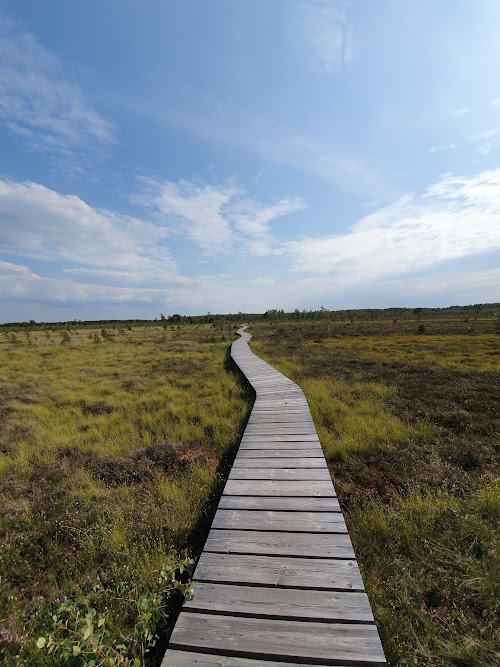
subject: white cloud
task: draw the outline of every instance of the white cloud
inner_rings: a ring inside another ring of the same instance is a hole
[[[158,219],[174,233],[185,236],[195,243],[206,255],[227,254],[239,247],[254,255],[270,254],[274,241],[270,233],[270,222],[305,208],[305,203],[297,198],[283,198],[270,205],[261,204],[247,197],[244,187],[231,184],[225,184],[217,186],[199,185],[183,180],[177,182],[148,180],[146,192],[135,200],[154,209]]]
[[[461,107],[463,108],[457,108],[450,111],[450,115],[455,118],[465,115],[469,113],[470,113],[470,109],[466,107]]]
[[[174,272],[174,265],[167,248],[162,243],[168,234],[167,230],[142,220],[128,216],[123,216],[111,211],[94,209],[75,195],[64,195],[34,183],[28,182],[22,183],[0,180],[0,248],[4,253],[15,254],[52,262],[68,262],[73,264],[126,271],[154,272],[164,277]]]
[[[221,187],[205,186],[197,186],[187,181],[182,180],[177,183],[166,181],[160,184],[156,184],[157,191],[153,196],[152,204],[164,215],[174,220],[182,229],[187,237],[197,244],[205,253],[210,254],[217,252],[227,253],[231,249],[233,233],[228,220],[224,213],[224,209],[238,192],[238,188],[230,185]]]
[[[418,198],[409,195],[359,221],[346,235],[304,238],[285,243],[279,252],[289,255],[294,270],[315,273],[331,273],[344,283],[361,284],[418,271],[422,272],[443,262],[471,257],[492,251],[500,251],[500,169],[486,172],[470,178],[464,178],[447,175],[430,187],[424,197]]]
[[[92,108],[78,85],[70,81],[60,62],[41,45],[31,34],[22,32],[10,23],[3,21],[0,25],[0,120],[15,134],[22,138],[29,149],[48,151],[59,159],[74,157],[77,149],[92,149],[113,142],[113,126]]]
[[[487,155],[491,153],[497,146],[497,142],[492,141],[498,136],[499,132],[498,128],[494,128],[489,130],[481,132],[475,135],[471,139],[472,141],[479,144],[476,149],[481,155]]]
[[[478,147],[477,151],[483,155],[487,155],[491,153],[494,149],[493,145],[490,143],[486,143]]]
[[[456,144],[452,143],[453,144],[442,145],[432,146],[429,150],[429,152],[434,153],[446,150],[453,150],[457,148],[458,147]]]
[[[279,200],[275,204],[268,206],[260,206],[251,200],[247,199],[235,203],[228,212],[230,219],[234,222],[234,226],[240,233],[249,238],[248,247],[251,255],[262,256],[270,254],[276,242],[270,233],[270,223],[277,219],[306,208],[305,202],[298,198],[284,198]]]
[[[499,134],[499,130],[496,128],[494,128],[489,130],[481,132],[473,137],[474,142],[475,141],[481,141],[491,139],[495,137]]]
[[[500,106],[500,97],[496,97],[498,98],[493,99],[489,102],[490,106],[495,107],[496,107]]]
[[[341,70],[351,59],[351,36],[348,26],[348,11],[351,3],[344,0],[310,0],[302,4],[302,19],[307,41],[313,53],[319,72],[331,74]]]
[[[143,301],[148,302],[157,296],[158,289],[148,289],[77,283],[56,278],[43,277],[32,272],[27,266],[11,264],[1,262],[0,267],[0,291],[5,299],[27,300],[32,302],[47,301],[65,303],[69,302],[88,303],[101,302],[124,303],[129,302],[134,303]]]

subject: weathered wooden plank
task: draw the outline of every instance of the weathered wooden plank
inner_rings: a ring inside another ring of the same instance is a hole
[[[354,553],[350,539],[347,534],[328,533],[304,533],[228,530],[221,530],[213,528],[209,534],[205,547],[205,552],[264,555],[271,556],[289,556],[319,559],[323,558],[354,559]]]
[[[248,427],[259,426],[274,426],[278,427],[296,425],[306,425],[309,427],[314,427],[314,423],[311,418],[306,418],[300,415],[294,417],[284,415],[280,420],[273,416],[268,418],[261,416],[251,417],[248,422]]]
[[[325,660],[330,664],[345,660],[362,665],[385,665],[385,659],[380,644],[376,627],[370,624],[326,624],[316,622],[304,623],[295,621],[224,616],[191,612],[180,616],[171,638],[171,647],[179,649],[189,647],[214,649],[250,657],[269,657],[284,660],[288,657]]]
[[[303,435],[301,434],[310,435],[315,435],[317,438],[317,433],[314,425],[309,426],[300,424],[293,426],[285,426],[270,424],[266,425],[254,426],[249,425],[245,430],[246,435],[249,437],[257,435]]]
[[[245,657],[241,658],[232,656],[225,656],[181,650],[175,650],[171,649],[165,655],[160,667],[291,667],[291,663],[288,662],[253,659]],[[292,667],[310,667],[312,663],[294,662]],[[346,667],[345,665],[339,667]]]
[[[347,529],[341,512],[317,512],[313,513],[296,511],[284,511],[264,510],[258,511],[218,509],[211,527],[222,529],[259,530],[315,533],[313,532],[330,533],[347,533]]]
[[[211,553],[203,550],[193,578],[202,581],[278,586],[297,588],[308,588],[334,590],[364,590],[358,567],[354,560],[318,559],[286,556],[244,555],[228,553]]]
[[[315,429],[314,423],[311,419],[307,420],[302,418],[300,419],[292,420],[288,419],[284,422],[277,422],[270,420],[269,421],[261,420],[257,421],[253,420],[248,422],[246,429],[255,430],[263,429],[264,430],[275,429],[279,431],[298,428]]]
[[[257,409],[267,409],[274,410],[278,409],[291,410],[304,410],[309,409],[307,401],[304,395],[300,397],[295,397],[292,399],[280,398],[273,400],[269,398],[263,398],[259,396],[256,401],[255,405]]]
[[[276,468],[272,467],[262,468],[248,468],[233,467],[229,475],[229,479],[240,480],[297,480],[330,481],[330,475],[327,468],[322,469],[306,468]]]
[[[285,458],[267,457],[251,457],[239,456],[234,460],[233,468],[242,468],[249,470],[256,468],[277,467],[319,469],[326,469],[327,467],[324,458],[319,457],[304,457],[298,458],[289,457]]]
[[[280,405],[279,407],[273,408],[267,404],[267,405],[258,407],[252,411],[251,417],[279,417],[288,416],[309,419],[313,419],[307,406],[296,406]]]
[[[309,423],[314,423],[310,413],[308,414],[305,410],[301,412],[291,412],[287,413],[281,410],[279,412],[275,412],[256,410],[258,411],[252,411],[248,424],[273,422],[271,423],[283,424],[301,422],[311,424]]]
[[[278,417],[287,418],[301,418],[312,419],[311,414],[308,407],[291,407],[281,405],[276,407],[266,406],[267,407],[262,406],[256,409],[254,406],[250,418],[255,417],[269,418],[269,419]]]
[[[320,512],[327,511],[340,511],[338,499],[334,497],[325,498],[319,497],[307,497],[251,496],[223,495],[220,500],[218,508],[223,509],[271,510]]]
[[[249,449],[263,449],[276,450],[280,449],[289,450],[305,449],[312,450],[319,452],[323,451],[318,440],[296,440],[270,441],[266,439],[246,439],[244,438],[240,445],[239,452]]]
[[[317,434],[245,434],[241,442],[280,442],[305,442],[307,441],[319,443],[319,440]]]
[[[323,620],[330,622],[341,621],[372,623],[373,617],[367,597],[364,593],[287,589],[216,584],[199,582],[195,587],[193,599],[184,602],[184,608],[193,611],[203,611],[215,613],[222,612],[234,615],[277,617],[284,619]]]
[[[308,496],[335,497],[336,495],[331,481],[299,481],[277,480],[244,480],[228,479],[224,489],[224,495],[269,496]]]
[[[260,414],[267,414],[265,413],[273,414],[275,411],[279,410],[279,411],[283,410],[285,414],[296,415],[302,414],[307,409],[299,404],[283,403],[275,404],[267,403],[261,406],[259,409]],[[300,409],[300,413],[298,412]]]
[[[289,467],[293,467],[295,463],[294,459],[302,459],[306,458],[309,461],[317,459],[326,464],[321,448],[311,448],[306,452],[302,449],[287,449],[285,453],[281,450],[267,448],[262,450],[256,449],[250,449],[240,450],[235,460],[234,465],[253,465],[253,459],[259,459],[263,461],[268,461],[273,459],[284,459],[285,456]]]

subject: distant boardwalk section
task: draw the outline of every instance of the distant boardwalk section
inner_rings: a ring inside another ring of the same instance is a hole
[[[347,530],[304,394],[297,385],[251,352],[247,342],[252,336],[239,329],[240,338],[231,345],[232,357],[256,391],[256,401],[194,576],[196,583],[194,598],[185,602],[173,632],[162,667],[205,665],[231,667],[283,667],[287,665],[328,665],[340,667],[375,667],[387,665]]]

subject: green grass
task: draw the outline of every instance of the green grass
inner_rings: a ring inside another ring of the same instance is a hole
[[[178,589],[183,589],[190,557],[199,553],[211,506],[249,410],[249,397],[235,374],[227,372],[227,342],[215,337],[213,327],[183,326],[181,331],[157,327],[71,330],[69,337],[50,330],[0,336],[0,409],[4,425],[0,437],[0,530],[2,545],[0,556],[0,662],[5,665],[60,665],[72,664],[137,665],[154,664],[156,633],[163,633],[163,645]]]
[[[500,517],[500,483],[498,457],[500,438],[500,371],[498,359],[499,339],[492,321],[474,323],[477,333],[468,330],[469,324],[434,321],[425,325],[432,333],[416,334],[417,323],[325,323],[311,322],[252,325],[252,349],[301,385],[307,397],[347,522],[390,665],[405,667],[486,667],[500,662],[498,623],[500,585],[498,528]]]

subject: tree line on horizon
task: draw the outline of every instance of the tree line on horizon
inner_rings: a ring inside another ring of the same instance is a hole
[[[182,315],[177,313],[169,315],[160,314],[160,318],[148,319],[131,319],[77,320],[54,322],[38,322],[33,319],[25,322],[11,322],[0,324],[0,329],[11,328],[63,327],[130,326],[149,326],[153,325],[170,326],[177,326],[185,324],[204,324],[258,322],[278,322],[327,319],[331,321],[370,322],[393,320],[415,320],[443,318],[447,319],[464,318],[479,318],[498,317],[500,313],[500,303],[483,303],[462,306],[436,307],[427,308],[423,307],[414,308],[398,307],[379,309],[353,309],[331,310],[323,306],[316,310],[303,310],[285,311],[281,309],[270,309],[263,313],[221,313],[213,314],[209,312],[205,315]]]

